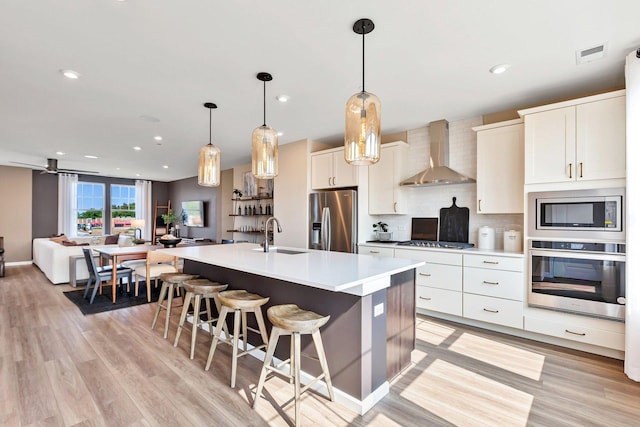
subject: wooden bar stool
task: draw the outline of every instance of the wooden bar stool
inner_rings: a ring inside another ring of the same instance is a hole
[[[266,353],[257,388],[253,405],[255,409],[267,375],[269,371],[294,381],[295,425],[300,426],[299,408],[300,404],[300,395],[323,377],[327,386],[330,401],[334,401],[334,395],[328,367],[319,329],[328,322],[330,316],[322,316],[314,312],[303,310],[294,304],[271,306],[267,311],[267,317],[273,325],[267,348]],[[319,362],[322,368],[322,374],[315,378],[301,390],[300,385],[300,363],[301,349],[300,338],[301,334],[311,334],[314,342]],[[277,343],[280,335],[291,335],[291,344],[290,359],[283,362],[278,366],[270,366]],[[290,374],[288,375],[278,370],[286,362],[290,362]]]
[[[156,325],[161,309],[166,309],[166,314],[164,332],[163,336],[166,340],[168,336],[169,322],[170,319],[174,292],[182,287],[184,281],[194,279],[198,277],[198,275],[187,274],[174,272],[169,273],[163,273],[159,276],[162,281],[162,285],[156,309],[151,327],[154,330]],[[163,304],[165,296],[167,300],[166,304]]]
[[[213,340],[208,357],[205,370],[209,370],[218,341],[231,345],[233,349],[232,360],[231,387],[235,388],[237,365],[237,359],[242,356],[247,354],[252,351],[261,349],[266,347],[268,337],[267,334],[261,307],[269,301],[269,297],[263,297],[259,295],[249,293],[245,290],[232,290],[221,292],[217,295],[222,306],[219,318],[223,321],[218,320]],[[231,341],[228,336],[225,338],[221,338],[222,327],[226,323],[225,318],[231,311],[234,315],[234,329]],[[264,344],[256,346],[252,349],[248,351],[247,332],[249,330],[260,334]],[[247,312],[253,312],[256,318],[258,330],[247,327]],[[243,352],[238,355],[239,341],[240,336],[243,340]],[[242,328],[242,334],[240,334],[240,328]]]
[[[214,336],[214,323],[220,318],[213,318],[211,312],[211,305],[210,300],[213,299],[218,313],[221,313],[221,306],[218,297],[218,293],[226,289],[228,285],[217,282],[213,282],[207,279],[191,279],[183,282],[183,287],[186,292],[179,324],[174,343],[174,347],[177,347],[182,330],[184,326],[190,304],[193,304],[193,323],[191,327],[191,336],[190,359],[194,358],[195,347],[197,330],[208,323],[210,330],[210,334]],[[202,298],[204,299],[206,307],[205,311],[200,310]],[[201,320],[201,314],[207,313],[207,320]],[[226,334],[229,334],[225,324],[223,327]]]

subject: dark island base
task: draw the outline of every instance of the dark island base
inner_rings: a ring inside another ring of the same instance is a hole
[[[361,401],[410,363],[410,354],[415,346],[415,269],[391,276],[391,287],[362,297],[339,292],[333,292],[226,268],[185,260],[184,271],[229,285],[228,289],[242,289],[271,298],[263,310],[269,333],[272,326],[266,316],[267,308],[274,305],[293,303],[304,309],[331,316],[330,320],[321,330],[322,338],[334,387]],[[319,375],[321,371],[317,361],[303,357],[301,363],[302,370],[314,376]],[[275,355],[282,360],[289,358],[289,340],[280,338]],[[302,354],[316,355],[311,336],[302,336]],[[254,345],[261,343],[258,335],[250,333],[249,342]],[[383,303],[384,313],[374,317],[374,307]],[[253,316],[248,316],[250,326],[256,327]],[[228,316],[227,321],[231,328],[232,316]],[[259,375],[256,371],[256,382]]]

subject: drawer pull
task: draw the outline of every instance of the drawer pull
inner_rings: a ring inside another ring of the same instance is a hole
[[[431,274],[429,273],[419,273],[419,275],[429,277],[431,277]]]
[[[370,250],[369,253],[377,254],[381,252],[377,251]]]
[[[492,313],[496,313],[500,312],[498,310],[488,309],[487,308],[483,308],[484,311]]]
[[[582,333],[576,332],[566,329],[565,328],[565,332],[575,335],[582,336],[586,336],[586,333]]]
[[[484,264],[488,264],[497,265],[500,263],[497,261],[483,261]]]
[[[421,296],[418,298],[429,301],[433,298],[427,297],[425,297]]]
[[[487,281],[483,281],[484,284],[493,285],[499,285],[499,282],[493,282]]]

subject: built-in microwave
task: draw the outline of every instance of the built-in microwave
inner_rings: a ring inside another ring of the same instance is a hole
[[[625,241],[623,224],[624,218],[623,203],[624,189],[617,188],[615,189],[603,189],[529,193],[529,235],[533,237],[543,237],[569,239],[612,240]]]

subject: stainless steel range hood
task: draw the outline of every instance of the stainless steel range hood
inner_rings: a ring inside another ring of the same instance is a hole
[[[430,167],[427,169],[401,182],[401,185],[419,187],[423,186],[453,184],[472,183],[476,181],[449,168],[449,126],[447,120],[440,120],[429,123],[430,145]]]

